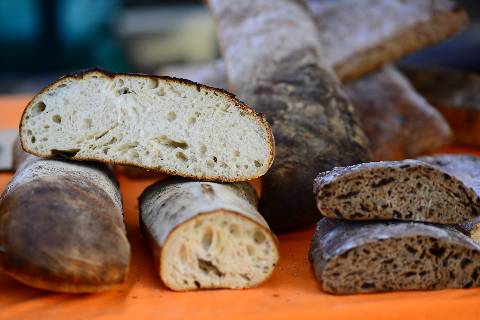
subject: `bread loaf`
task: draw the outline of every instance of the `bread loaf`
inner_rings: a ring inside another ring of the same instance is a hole
[[[370,141],[373,155],[376,160],[397,160],[415,157],[419,155],[428,153],[446,145],[451,141],[452,135],[448,124],[439,112],[414,90],[407,80],[398,70],[391,66],[387,66],[381,70],[356,81],[351,82],[345,86],[346,92],[353,104],[359,116],[360,124]]]
[[[323,50],[322,55],[327,58],[327,63],[334,67],[336,73],[343,82],[349,82],[400,58],[405,55],[445,39],[459,31],[466,25],[468,18],[466,12],[454,2],[450,0],[437,0],[433,1],[415,0],[344,0],[332,2],[311,1],[310,6],[319,32]]]
[[[142,229],[148,240],[155,259],[156,270],[163,282],[168,288],[178,291],[200,289],[227,288],[237,289],[257,286],[270,277],[278,262],[279,256],[276,238],[256,208],[257,200],[254,189],[246,183],[226,184],[203,182],[193,182],[174,178],[158,182],[147,188],[139,199]]]
[[[112,74],[96,70],[63,77],[38,93],[26,108],[22,117],[20,128],[22,146],[28,152],[38,156],[49,157],[60,155],[77,160],[94,160],[117,164],[126,164],[159,171],[169,174],[201,179],[229,181],[241,181],[262,176],[273,162],[274,148],[271,130],[264,117],[257,113],[225,91],[208,87],[188,81],[163,77],[129,74]]]
[[[276,142],[276,160],[271,169],[263,178],[264,191],[260,203],[260,211],[274,231],[285,231],[305,226],[315,222],[321,217],[315,208],[312,196],[311,182],[317,173],[338,166],[363,162],[371,160],[365,136],[358,126],[353,108],[340,87],[339,83],[322,61],[322,51],[315,26],[302,1],[286,0],[271,1],[255,0],[242,1],[224,0],[213,0],[208,2],[214,17],[218,23],[217,27],[231,85],[239,96],[247,101],[259,112],[265,113],[272,126]]]
[[[345,294],[388,291],[395,290],[429,290],[449,288],[468,288],[480,286],[480,245],[452,227],[425,224],[417,222],[363,222],[345,221],[326,218],[319,222],[312,241],[309,253],[309,259],[313,265],[317,279],[321,282],[323,290],[330,293]]]
[[[399,161],[366,163],[348,167],[338,168],[319,174],[314,183],[314,192],[316,196],[317,206],[323,216],[353,220],[370,220],[374,219],[387,220],[391,219],[421,221],[446,224],[463,224],[480,215],[480,200],[476,192],[467,184],[463,182],[453,175],[437,167],[418,160],[405,160]]]
[[[15,160],[18,166],[17,172],[0,197],[0,269],[13,278],[27,285],[37,288],[60,292],[80,293],[102,291],[125,282],[129,267],[130,249],[123,220],[121,198],[117,183],[106,167],[98,164],[86,163],[80,164],[62,160],[44,160],[30,155],[25,157],[20,152],[15,157],[24,161]]]
[[[480,146],[480,74],[437,68],[428,68],[417,66],[407,66],[403,65],[401,69],[420,93],[427,98],[427,100],[439,110],[447,120],[454,131],[456,143],[473,146]]]

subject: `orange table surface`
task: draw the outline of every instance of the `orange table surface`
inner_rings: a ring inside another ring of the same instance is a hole
[[[314,277],[313,271],[307,259],[307,253],[313,228],[279,236],[281,259],[278,269],[270,280],[258,288],[246,290],[221,290],[186,292],[172,292],[165,288],[154,271],[153,262],[146,244],[139,231],[137,197],[154,180],[135,181],[119,176],[124,205],[128,235],[132,248],[131,268],[128,281],[125,285],[103,293],[77,295],[53,293],[30,288],[0,273],[0,319],[157,319],[185,318],[202,319],[330,319],[467,319],[480,319],[480,289],[407,292],[337,296],[324,293]],[[23,109],[29,98],[25,96],[2,96],[0,100],[0,129],[17,127]],[[0,173],[0,192],[12,176],[5,173]],[[448,148],[448,152],[464,152],[475,153],[475,151],[461,148]]]

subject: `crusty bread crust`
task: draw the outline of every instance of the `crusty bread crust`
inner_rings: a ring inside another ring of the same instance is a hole
[[[113,79],[120,77],[128,77],[146,79],[157,79],[180,84],[198,89],[202,88],[211,91],[215,94],[222,95],[228,99],[232,105],[241,110],[256,121],[264,131],[267,141],[269,153],[263,172],[256,175],[250,176],[224,177],[226,176],[200,176],[162,167],[150,167],[127,161],[110,161],[89,157],[82,157],[75,155],[69,158],[74,160],[85,161],[102,161],[110,164],[127,165],[146,169],[155,170],[164,174],[180,176],[196,179],[200,179],[212,181],[219,181],[232,182],[249,180],[260,177],[266,172],[273,162],[275,151],[275,145],[273,136],[270,125],[262,114],[255,111],[247,105],[239,100],[232,94],[222,89],[215,88],[193,82],[189,80],[164,76],[160,76],[131,73],[113,73],[94,68],[79,72],[68,74],[49,85],[36,94],[27,105],[22,115],[19,128],[21,145],[24,150],[29,153],[40,157],[51,158],[57,155],[50,153],[42,153],[28,147],[25,142],[26,137],[23,134],[22,126],[24,125],[26,112],[33,107],[33,103],[37,97],[48,91],[56,88],[60,86],[67,80],[83,79],[86,76],[90,76],[96,74]]]

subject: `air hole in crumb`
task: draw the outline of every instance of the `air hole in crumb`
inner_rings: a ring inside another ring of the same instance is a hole
[[[194,117],[190,117],[188,120],[188,124],[194,124],[196,122],[196,118]]]
[[[188,160],[188,157],[182,152],[177,152],[176,155],[177,158],[181,160],[186,161]]]
[[[159,86],[159,82],[158,79],[150,79],[148,86],[149,89],[154,89],[158,87]]]
[[[27,135],[32,135],[32,131],[30,130],[28,130],[27,133]]]
[[[31,142],[34,143],[36,142],[36,137],[34,136],[31,137]]]
[[[108,154],[109,148],[105,148],[104,150],[103,148],[103,152],[106,156]]]
[[[57,123],[61,123],[61,116],[59,115],[54,115],[52,118],[53,122]]]
[[[256,230],[254,233],[253,238],[255,242],[255,243],[259,244],[264,242],[266,240],[265,236],[263,232],[259,230]]]
[[[46,129],[49,129],[51,127],[48,125],[44,125],[45,130]]]
[[[167,116],[168,121],[172,121],[176,119],[176,113],[172,111],[168,113]]]
[[[255,252],[255,250],[253,246],[249,245],[247,245],[246,250],[247,248],[247,252],[249,256],[254,256]]]
[[[206,152],[207,151],[207,147],[205,145],[201,145],[200,150],[200,151],[203,156]]]
[[[49,138],[46,137],[42,138],[42,141],[48,141],[48,139]]]
[[[213,156],[213,160],[216,164],[217,161],[217,157],[215,156]]]
[[[130,157],[133,158],[139,158],[139,154],[138,152],[134,150],[130,150],[129,153],[130,153]]]
[[[234,153],[235,156],[238,157],[240,156],[240,151],[239,150],[235,150]]]
[[[91,128],[92,123],[92,119],[88,118],[86,118],[83,120],[83,124],[82,128]]]
[[[208,250],[210,247],[212,243],[213,239],[213,231],[209,228],[208,228],[203,235],[201,243],[204,250]]]
[[[255,160],[254,163],[255,167],[257,167],[257,168],[262,166],[263,165],[259,162],[261,161]]]
[[[157,92],[156,94],[159,96],[165,96],[165,90],[164,88],[160,88]]]
[[[248,165],[244,165],[244,168],[247,169],[250,167]]]
[[[234,224],[232,224],[229,228],[230,235],[231,234],[235,236],[238,236],[240,232],[239,229],[238,225]]]
[[[46,104],[44,102],[40,101],[41,102],[36,103],[33,108],[33,114],[36,115],[37,115],[43,112],[46,108]]]
[[[186,263],[187,263],[188,256],[187,255],[187,250],[185,244],[182,244],[181,248],[180,249],[180,258],[181,262],[185,264]]]
[[[119,88],[120,87],[124,85],[124,81],[122,79],[118,79],[116,84]]]

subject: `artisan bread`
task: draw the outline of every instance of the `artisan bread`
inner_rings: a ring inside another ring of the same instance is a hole
[[[407,76],[417,90],[433,105],[440,111],[449,123],[455,134],[456,143],[471,146],[480,146],[480,74],[439,68],[428,68],[417,66],[402,65],[401,71]]]
[[[104,165],[89,163],[76,163],[63,160],[45,160],[30,155],[25,157],[18,147],[16,157],[17,172],[0,197],[0,269],[13,278],[27,285],[37,288],[60,292],[78,293],[102,291],[124,283],[128,274],[130,255],[130,248],[123,219],[121,198],[117,182]]]
[[[260,202],[260,211],[274,231],[286,231],[312,224],[320,218],[312,198],[311,182],[317,173],[339,166],[365,162],[371,159],[367,140],[358,125],[354,110],[335,77],[322,61],[322,46],[318,39],[317,30],[302,1],[288,0],[265,1],[261,0],[236,1],[232,0],[210,0],[209,6],[216,21],[230,84],[240,98],[247,100],[257,111],[265,113],[272,126],[276,142],[276,160],[271,169],[262,179],[264,188]]]
[[[445,39],[459,31],[466,25],[468,18],[466,12],[453,1],[449,0],[437,0],[433,1],[415,0],[344,0],[332,2],[311,1],[310,5],[323,47],[322,55],[327,59],[326,63],[334,67],[336,73],[343,83],[360,77],[400,58],[405,55]]]
[[[61,78],[37,94],[27,106],[22,117],[20,128],[22,146],[28,152],[38,156],[49,157],[60,155],[77,160],[94,160],[110,163],[131,165],[175,175],[212,180],[235,181],[251,179],[263,175],[272,164],[274,151],[273,139],[269,125],[263,117],[225,91],[178,79],[132,74],[112,74],[96,70],[86,72]]]
[[[147,188],[139,199],[142,229],[148,240],[154,256],[156,269],[163,282],[168,288],[178,291],[201,289],[226,288],[237,289],[258,286],[270,277],[278,263],[279,255],[276,238],[256,208],[257,199],[254,189],[246,183],[226,184],[203,182],[193,182],[174,178],[158,182]]]
[[[374,219],[387,220],[391,219],[421,221],[446,224],[461,224],[469,221],[480,215],[480,200],[476,192],[455,176],[423,161],[415,160],[365,163],[358,165],[334,169],[330,171],[319,174],[314,183],[314,191],[319,211],[326,217],[339,218],[353,220],[370,220]]]
[[[449,125],[438,111],[433,107],[421,96],[415,90],[401,73],[392,66],[388,66],[378,71],[358,80],[351,82],[345,86],[346,92],[352,102],[359,117],[360,125],[369,139],[375,160],[397,160],[414,157],[431,152],[450,143],[452,139],[452,135]]]
[[[468,288],[480,286],[480,245],[476,243],[456,229],[446,226],[425,224],[417,222],[363,222],[345,221],[326,218],[319,222],[310,247],[309,258],[314,268],[317,279],[321,282],[324,291],[336,294],[345,294],[388,291],[395,290],[429,290],[449,288]]]

